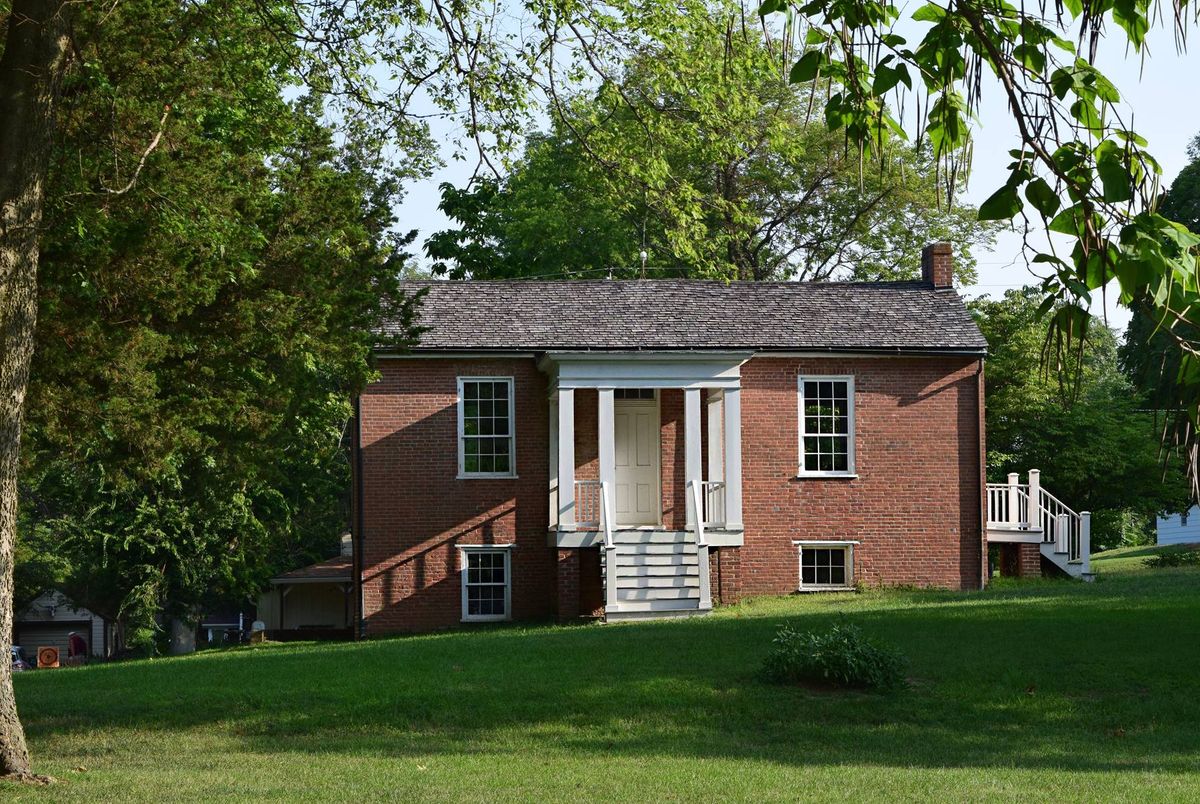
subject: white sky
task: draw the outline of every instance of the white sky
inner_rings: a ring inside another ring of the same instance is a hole
[[[1196,102],[1200,71],[1200,44],[1194,43],[1191,52],[1177,54],[1171,30],[1161,28],[1151,31],[1145,62],[1136,54],[1126,53],[1123,35],[1114,35],[1101,45],[1097,65],[1118,86],[1126,105],[1125,119],[1134,121],[1132,127],[1149,141],[1149,150],[1162,165],[1164,189],[1187,162],[1186,146],[1200,131],[1200,103]],[[985,88],[975,132],[975,158],[967,188],[967,201],[977,206],[1007,179],[1008,151],[1019,146],[1015,129],[998,84]],[[424,238],[448,225],[448,220],[436,209],[440,201],[439,184],[446,181],[461,187],[470,177],[473,164],[452,161],[429,179],[411,184],[397,211],[400,230],[419,229],[416,252],[422,258]],[[1021,250],[1021,237],[1015,233],[1002,233],[992,251],[976,253],[979,264],[978,284],[964,288],[965,296],[1002,295],[1005,290],[1036,282]],[[1109,325],[1123,331],[1130,313],[1117,305],[1114,290],[1105,304],[1097,293],[1092,312],[1106,315]],[[446,130],[437,132],[442,139],[448,139],[453,132]]]

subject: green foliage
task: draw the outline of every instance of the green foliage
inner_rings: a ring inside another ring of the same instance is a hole
[[[892,132],[879,147],[886,159],[869,167],[813,114],[819,93],[787,84],[781,43],[765,43],[760,32],[744,28],[736,7],[715,2],[706,13],[675,14],[671,27],[621,53],[620,76],[578,93],[555,94],[551,131],[528,138],[524,153],[502,180],[478,180],[465,189],[444,185],[441,208],[454,222],[454,228],[434,234],[425,244],[437,270],[454,278],[533,276],[641,276],[640,250],[648,251],[647,275],[740,279],[909,279],[919,272],[921,247],[935,240],[952,240],[960,247],[959,277],[968,284],[975,277],[969,246],[990,241],[992,228],[977,221],[973,208],[944,206],[929,149],[913,149]],[[903,70],[881,80],[905,81]],[[810,67],[803,58],[793,71]]]
[[[779,683],[819,683],[842,687],[888,691],[900,688],[905,682],[906,661],[896,650],[871,644],[856,626],[838,623],[825,633],[797,631],[789,625],[783,626],[774,638],[771,651],[764,661],[764,673],[767,679]]]
[[[1002,483],[1008,473],[1041,469],[1043,486],[1077,510],[1093,511],[1092,541],[1097,549],[1142,543],[1151,536],[1154,514],[1187,507],[1188,487],[1182,465],[1176,460],[1162,460],[1154,414],[1146,412],[1144,402],[1118,368],[1116,338],[1101,322],[1092,322],[1090,337],[1076,368],[1059,373],[1044,364],[1041,357],[1046,347],[1046,330],[1039,316],[1040,291],[1030,288],[1008,291],[1002,299],[979,299],[970,306],[990,346],[986,378],[989,481]]]
[[[1143,563],[1147,567],[1156,569],[1165,568],[1190,567],[1200,567],[1200,550],[1185,549],[1173,551],[1164,551],[1145,559]]]
[[[318,98],[308,94],[288,101],[290,54],[255,23],[255,11],[232,0],[182,6],[137,0],[117,6],[80,52],[85,66],[68,78],[51,170],[40,269],[39,335],[29,395],[22,481],[22,544],[30,551],[23,564],[50,564],[73,598],[99,613],[126,621],[129,642],[152,647],[158,614],[189,617],[211,602],[245,599],[276,571],[330,555],[348,522],[349,469],[344,442],[352,395],[371,377],[372,328],[384,315],[410,321],[413,303],[397,289],[408,240],[391,232],[395,182],[354,139],[335,142]],[[137,164],[163,118],[168,103],[161,144]]]
[[[807,45],[796,57],[791,80],[824,89],[824,117],[830,130],[842,132],[858,150],[881,160],[890,139],[902,130],[890,114],[890,93],[904,93],[895,75],[901,65],[918,83],[913,94],[928,93],[918,138],[929,143],[951,185],[969,170],[973,153],[969,126],[981,99],[981,74],[994,74],[1018,128],[1007,180],[979,207],[982,220],[1009,220],[1069,236],[1072,245],[1061,253],[1051,244],[1033,260],[1050,270],[1039,292],[1056,313],[1045,320],[1054,335],[1049,344],[1054,368],[1081,359],[1093,293],[1116,280],[1121,303],[1141,309],[1168,343],[1178,369],[1154,387],[1194,476],[1200,466],[1200,356],[1195,335],[1200,322],[1200,234],[1175,221],[1159,205],[1160,166],[1146,149],[1146,139],[1127,127],[1120,91],[1093,63],[1107,25],[1112,22],[1135,52],[1141,52],[1157,7],[1141,0],[1105,0],[1060,2],[1057,15],[1044,15],[1044,9],[974,0],[944,4],[933,2],[909,10],[889,0],[839,0],[835,2],[770,0],[760,8],[764,15],[787,12],[784,28]],[[893,32],[905,11],[911,19],[904,27],[921,33],[915,45]],[[1176,31],[1186,31],[1187,16],[1199,13],[1182,1],[1175,6]],[[1072,39],[1091,44],[1086,53],[1077,53]],[[1187,218],[1188,210],[1180,208],[1176,220]]]
[[[1146,392],[1148,406],[1159,412],[1166,443],[1191,464],[1197,460],[1194,419],[1196,405],[1181,407],[1181,402],[1200,392],[1200,373],[1190,352],[1179,345],[1200,343],[1200,324],[1187,317],[1177,318],[1164,313],[1150,294],[1142,292],[1134,301],[1133,316],[1120,351],[1121,365],[1131,380]],[[1200,234],[1200,136],[1192,141],[1188,151],[1191,161],[1181,171],[1162,200],[1161,212],[1187,226],[1191,232]],[[1186,510],[1186,505],[1176,510]]]

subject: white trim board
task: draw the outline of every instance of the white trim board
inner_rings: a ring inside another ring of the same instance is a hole
[[[578,353],[548,352],[538,365],[541,370],[551,375],[553,386],[560,389],[575,388],[740,388],[740,367],[750,357],[750,353],[693,353],[679,354],[657,353]]]

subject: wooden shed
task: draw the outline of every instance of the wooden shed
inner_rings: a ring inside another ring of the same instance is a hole
[[[261,595],[258,602],[258,617],[266,626],[267,638],[275,640],[338,639],[352,639],[353,588],[352,559],[347,554],[339,556],[288,572],[271,579],[272,587]]]
[[[35,657],[40,647],[58,647],[60,657],[65,661],[70,655],[70,634],[77,633],[86,643],[88,657],[109,657],[115,650],[116,631],[107,620],[85,608],[77,606],[59,590],[47,590],[15,615],[14,622],[13,644],[21,646],[29,657]]]

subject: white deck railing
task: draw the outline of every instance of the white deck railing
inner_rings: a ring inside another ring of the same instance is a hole
[[[1068,561],[1082,561],[1085,573],[1090,570],[1090,512],[1075,512],[1055,496],[1041,487],[1039,470],[1030,470],[1028,484],[1020,484],[1016,473],[1010,474],[1007,483],[990,483],[986,485],[987,527],[991,530],[1018,530],[1040,533],[1042,543],[1054,545],[1055,552],[1067,554]]]
[[[1028,530],[1031,526],[1028,515],[1029,503],[1029,490],[1026,484],[987,484],[988,526]]]

